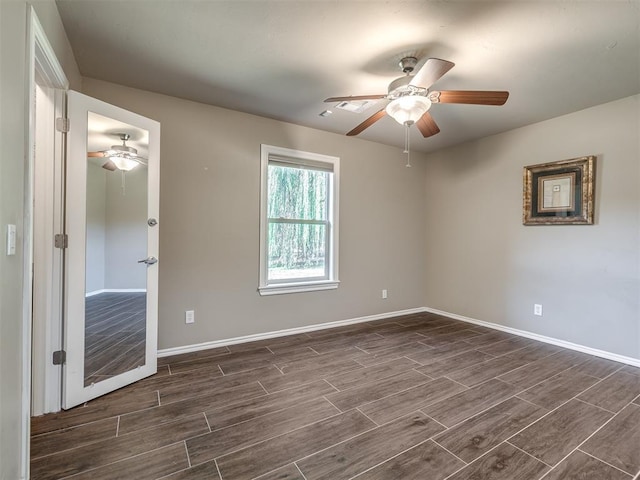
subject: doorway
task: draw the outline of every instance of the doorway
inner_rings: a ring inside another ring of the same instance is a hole
[[[63,172],[58,163],[63,161],[64,146],[62,134],[54,129],[55,119],[64,116],[64,92],[69,88],[69,83],[38,18],[32,5],[27,11],[28,39],[27,43],[28,63],[28,106],[29,128],[26,140],[27,160],[25,170],[25,197],[23,237],[24,256],[23,260],[22,333],[21,407],[19,440],[20,464],[20,478],[29,479],[30,415],[60,409],[60,369],[50,363],[52,352],[60,342],[60,321],[61,306],[57,303],[62,297],[52,286],[62,287],[61,277],[55,280],[62,267],[61,257],[56,260],[54,252],[43,246],[45,237],[51,240],[52,232],[60,226],[61,219],[52,212],[61,212],[61,194],[55,195],[53,190],[61,187],[55,183],[62,180],[61,173],[57,178],[55,172]],[[37,279],[34,274],[34,262],[38,262]]]
[[[23,374],[25,386],[24,403],[32,416],[75,406],[156,372],[157,350],[157,288],[159,157],[159,124],[150,119],[72,91],[32,8],[29,27],[33,38],[33,74],[30,84],[30,114],[31,118],[27,198],[32,199],[26,211],[25,250],[31,254],[25,260],[25,339],[31,339],[31,344],[25,347],[25,356],[30,355]]]

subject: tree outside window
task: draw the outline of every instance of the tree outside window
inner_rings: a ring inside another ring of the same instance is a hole
[[[337,158],[288,150],[263,145],[263,164],[261,238],[261,293],[266,294],[264,290],[275,286],[278,294],[288,291],[300,291],[298,287],[305,284],[314,284],[322,288],[337,288],[336,227],[335,223],[337,202],[336,180]]]

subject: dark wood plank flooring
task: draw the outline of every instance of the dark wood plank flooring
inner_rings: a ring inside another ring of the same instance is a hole
[[[85,386],[95,383],[135,368],[145,363],[146,314],[146,293],[140,292],[105,292],[90,296],[85,298],[85,355],[84,374]]]
[[[242,480],[447,480],[560,480],[632,480],[640,471],[640,369],[428,313],[419,314],[220,348],[159,359],[159,374],[71,410],[32,419],[31,479]],[[91,330],[99,335],[98,322]]]

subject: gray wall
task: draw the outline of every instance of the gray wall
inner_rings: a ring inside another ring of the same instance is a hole
[[[175,347],[422,306],[424,301],[425,189],[423,156],[415,154],[412,169],[405,168],[405,158],[400,149],[143,91],[86,78],[82,81],[84,93],[158,120],[162,126],[161,153],[159,299],[159,348]],[[340,286],[337,290],[262,297],[258,294],[260,143],[275,145],[341,157],[340,214]],[[196,324],[185,325],[183,312],[195,308]],[[388,288],[390,298],[382,300],[380,291]]]
[[[146,289],[146,265],[137,263],[138,259],[147,258],[147,171],[145,167],[139,166],[125,173],[125,190],[123,195],[121,171],[110,172],[107,176],[106,189],[106,201],[105,288],[110,289]]]
[[[86,215],[86,266],[85,289],[86,293],[94,292],[105,288],[105,251],[106,229],[106,180],[107,170],[96,164],[88,162],[87,167],[87,192]]]
[[[123,193],[121,171],[107,171],[100,166],[89,162],[87,171],[86,276],[86,293],[106,289],[146,289],[146,266],[138,263],[138,259],[147,258],[147,169],[140,166],[125,173],[125,188]]]
[[[427,274],[425,305],[445,311],[520,329],[631,357],[640,358],[640,97],[634,96],[428,155],[426,174],[427,197],[425,205],[425,215],[428,231],[426,244]],[[522,166],[584,156],[597,154],[596,224],[592,226],[522,226]],[[543,317],[533,316],[533,303],[543,304]]]
[[[22,336],[23,265],[25,256],[22,246],[23,237],[24,188],[28,130],[27,106],[26,49],[27,2],[23,0],[0,1],[0,227],[2,234],[2,252],[0,256],[0,479],[12,480],[19,478],[20,460],[20,442],[22,423],[30,413],[21,408],[22,384],[23,354],[26,340]],[[81,79],[53,0],[33,2],[41,22],[73,88],[80,88]],[[8,257],[4,255],[4,238],[5,226],[10,223],[17,225],[18,239],[18,248],[15,256]]]

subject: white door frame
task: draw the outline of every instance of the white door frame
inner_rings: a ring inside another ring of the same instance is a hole
[[[63,286],[63,249],[55,248],[53,240],[55,235],[64,231],[63,213],[64,189],[64,135],[51,127],[57,118],[64,117],[65,91],[42,86],[38,83],[36,105],[36,133],[35,144],[33,206],[33,266],[32,377],[31,384],[32,392],[31,415],[35,416],[60,410],[61,366],[52,364],[53,352],[62,348],[62,331],[61,333]]]
[[[36,130],[35,84],[50,88],[68,90],[68,81],[33,7],[29,6],[27,13],[27,79],[28,91],[27,98],[28,120],[26,144],[27,160],[25,167],[24,203],[23,270],[22,345],[22,359],[21,424],[20,447],[21,479],[29,479],[29,464],[31,400],[32,354],[32,313],[33,291],[32,285],[33,277],[32,270],[34,242],[33,233],[33,212],[34,190],[34,143],[37,137]],[[49,328],[57,328],[54,324]],[[53,158],[54,152],[50,152]]]

